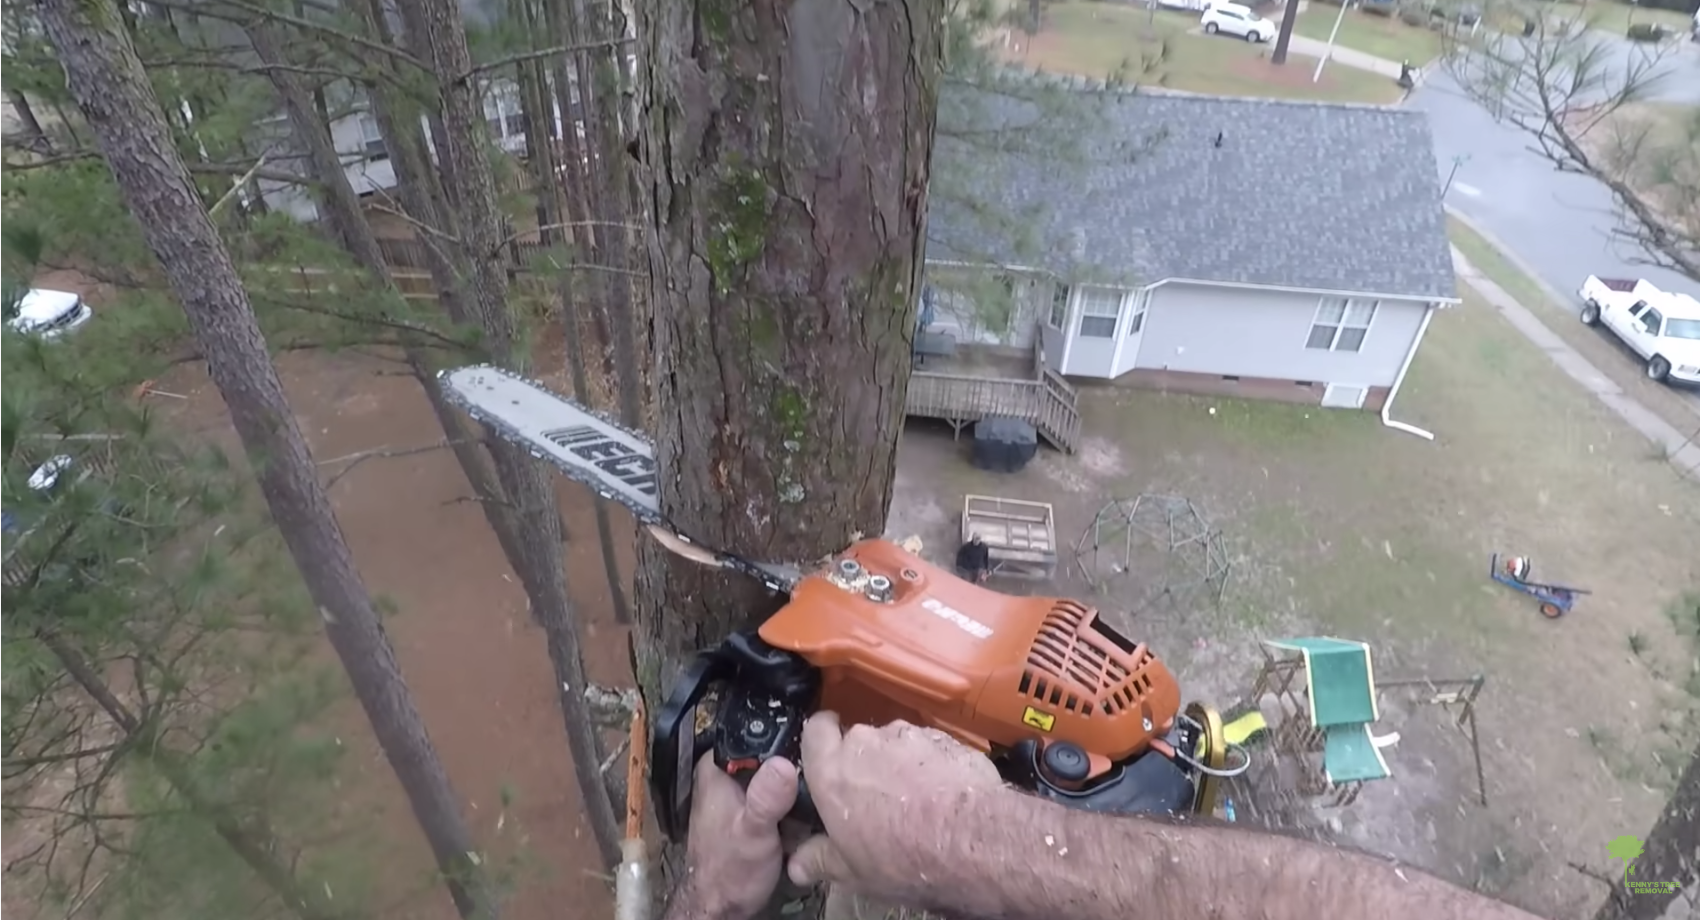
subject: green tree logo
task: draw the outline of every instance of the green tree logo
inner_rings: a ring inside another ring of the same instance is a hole
[[[1623,835],[1612,840],[1607,847],[1609,859],[1624,859],[1624,881],[1626,885],[1628,876],[1634,873],[1633,865],[1634,861],[1643,854],[1643,843],[1638,837]]]

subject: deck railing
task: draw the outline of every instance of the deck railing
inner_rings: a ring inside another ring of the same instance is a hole
[[[1014,417],[1032,423],[1045,438],[1062,450],[1073,453],[1079,436],[1080,421],[1075,390],[1064,378],[1046,366],[1042,340],[1035,340],[1033,377],[1027,379],[977,376],[970,374],[917,371],[912,375],[906,402],[906,414],[945,419],[959,430],[966,424],[990,416]]]

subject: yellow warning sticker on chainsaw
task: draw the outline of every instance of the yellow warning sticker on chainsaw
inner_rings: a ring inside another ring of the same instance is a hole
[[[1051,732],[1054,726],[1055,716],[1038,710],[1030,706],[1025,708],[1022,718],[1024,724],[1044,732]]]

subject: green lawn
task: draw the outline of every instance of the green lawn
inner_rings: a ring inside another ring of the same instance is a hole
[[[1118,76],[1134,82],[1199,93],[1391,104],[1402,91],[1387,77],[1347,67],[1329,67],[1318,83],[1310,81],[1316,59],[1294,54],[1284,66],[1276,67],[1267,60],[1271,47],[1197,33],[1198,15],[1144,9],[1122,4],[1075,2],[1049,6],[1044,30],[1030,40],[1017,32],[1022,47],[1005,55],[1013,63],[1056,73],[1077,74],[1097,78]]]
[[[1395,16],[1378,16],[1352,10],[1341,21],[1336,41],[1337,45],[1395,62],[1409,60],[1413,65],[1422,66],[1440,55],[1443,49],[1441,35],[1433,30],[1408,26]],[[1327,41],[1339,14],[1339,8],[1322,4],[1314,4],[1298,15],[1295,34],[1322,41]]]
[[[898,533],[913,533],[930,521],[939,558],[949,559],[963,492],[1053,503],[1060,546],[1088,540],[1106,500],[1154,493],[1186,496],[1222,531],[1234,571],[1222,606],[1192,596],[1180,608],[1134,606],[1180,569],[1162,537],[1136,539],[1129,554],[1090,561],[1102,578],[1095,592],[1073,576],[1076,556],[1064,549],[1058,591],[1090,598],[1174,667],[1186,698],[1228,703],[1247,690],[1256,668],[1258,638],[1325,634],[1370,642],[1378,678],[1487,676],[1480,717],[1490,809],[1467,799],[1475,781],[1469,754],[1440,713],[1411,705],[1429,694],[1387,694],[1381,731],[1404,736],[1388,756],[1396,777],[1355,805],[1376,850],[1552,916],[1599,893],[1566,863],[1588,864],[1618,829],[1649,827],[1698,733],[1692,614],[1677,606],[1700,582],[1692,556],[1644,548],[1700,546],[1700,490],[1651,454],[1648,444],[1480,299],[1466,292],[1464,303],[1436,316],[1391,413],[1435,433],[1432,442],[1384,427],[1375,413],[1101,386],[1081,388],[1085,440],[1072,458],[1046,449],[1020,474],[990,473],[969,466],[967,446],[934,427],[904,437],[893,517]],[[1529,556],[1538,578],[1593,589],[1569,617],[1543,619],[1532,600],[1489,581],[1489,556],[1497,552]]]
[[[1580,19],[1589,22],[1592,28],[1620,36],[1624,36],[1630,23],[1651,23],[1662,24],[1685,37],[1692,22],[1690,14],[1666,10],[1637,7],[1611,0],[1594,0],[1588,3],[1565,2],[1545,4],[1551,17],[1569,21]]]
[[[1563,291],[1557,300],[1541,285],[1522,271],[1493,244],[1456,218],[1448,217],[1448,233],[1452,242],[1479,272],[1504,289],[1599,370],[1614,381],[1628,394],[1681,431],[1693,430],[1696,420],[1693,412],[1672,388],[1646,380],[1638,359],[1604,332],[1582,325],[1578,318],[1578,304]],[[1578,287],[1584,275],[1579,274],[1576,281]],[[1460,289],[1469,290],[1461,280]]]

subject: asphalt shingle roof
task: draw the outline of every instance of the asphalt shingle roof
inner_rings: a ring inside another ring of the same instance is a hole
[[[1043,145],[1015,144],[1026,152],[996,151],[940,133],[933,171],[948,187],[972,189],[969,197],[934,194],[928,221],[928,259],[1042,268],[1072,280],[1105,268],[1145,284],[1171,278],[1442,299],[1457,296],[1428,119],[1415,109],[1075,88],[1092,96],[1093,113],[1066,164],[1043,154]],[[974,101],[976,128],[1031,124],[1043,118],[1036,103],[980,93]],[[993,214],[1022,215],[1014,221],[986,217]]]

